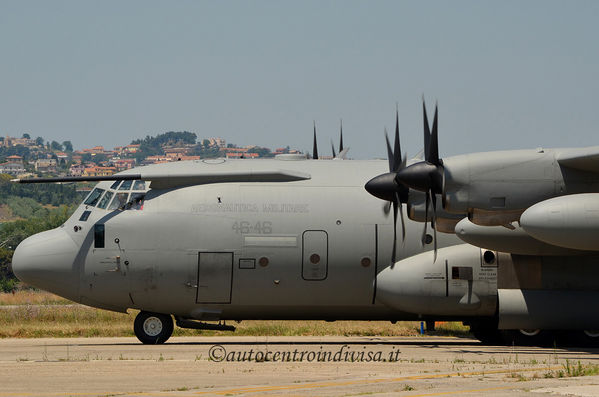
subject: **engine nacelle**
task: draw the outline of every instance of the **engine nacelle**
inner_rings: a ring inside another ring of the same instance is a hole
[[[562,186],[555,180],[560,178],[559,169],[553,152],[541,150],[520,150],[514,151],[479,153],[451,157],[444,159],[444,195],[445,208],[448,212],[466,214],[473,223],[486,226],[504,225],[517,220],[522,212],[531,205],[545,199],[561,194]]]
[[[439,249],[436,261],[434,262],[433,252],[429,251],[400,261],[380,272],[377,277],[376,299],[385,304],[400,311],[423,315],[440,316],[492,316],[496,313],[497,293],[497,258],[496,253],[468,245],[458,245]]]
[[[589,193],[570,195],[549,199],[532,206],[523,213],[520,220],[521,227],[529,234],[537,239],[556,246],[574,249],[595,251],[599,251],[599,235],[596,231],[599,227],[599,193]]]

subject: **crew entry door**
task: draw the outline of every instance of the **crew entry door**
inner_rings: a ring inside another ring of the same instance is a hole
[[[233,268],[233,252],[199,252],[198,271],[197,294],[196,303],[214,303],[227,304],[231,303],[232,274]]]

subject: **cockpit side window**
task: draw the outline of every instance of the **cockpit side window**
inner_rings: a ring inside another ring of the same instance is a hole
[[[136,180],[134,183],[132,191],[133,190],[140,190],[145,191],[146,187],[144,186],[146,185],[145,181],[140,180]]]
[[[104,209],[105,209],[113,196],[114,193],[111,191],[107,191],[103,197],[101,199],[98,204],[97,208]]]
[[[100,198],[104,192],[104,190],[103,189],[95,188],[90,194],[84,202],[85,205],[91,206],[95,206]]]
[[[125,208],[125,209],[138,210],[142,210],[143,208],[143,203],[145,195],[145,193],[138,193],[134,192],[133,194],[132,192],[130,199],[127,204]]]
[[[116,190],[119,185],[121,182],[122,181],[117,181],[119,180],[115,181],[111,186],[110,189],[112,189]]]
[[[124,181],[123,181],[119,188],[119,190],[129,190],[131,188],[133,180],[126,180]]]
[[[127,203],[128,193],[117,193],[108,208],[108,210],[112,210],[121,209],[125,207],[123,206]]]

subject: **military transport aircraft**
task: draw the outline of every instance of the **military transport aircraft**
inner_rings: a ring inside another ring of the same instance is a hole
[[[387,139],[388,161],[316,161],[301,155],[281,155],[269,160],[235,160],[215,159],[185,161],[135,168],[109,177],[30,179],[14,180],[21,183],[100,181],[63,226],[26,238],[14,251],[13,271],[22,281],[86,305],[114,311],[140,310],[134,322],[135,335],[144,343],[164,343],[173,332],[173,322],[184,328],[234,330],[225,320],[272,319],[360,320],[453,320],[468,323],[475,336],[486,343],[542,343],[554,338],[591,344],[599,339],[597,271],[596,238],[592,233],[599,207],[593,199],[598,187],[598,148],[498,152],[439,158],[437,138],[437,110],[431,131],[424,108],[425,161],[407,160],[401,153],[397,117],[393,148]]]

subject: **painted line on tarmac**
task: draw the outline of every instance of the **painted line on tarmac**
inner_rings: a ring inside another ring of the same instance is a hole
[[[367,379],[346,381],[316,382],[301,384],[273,386],[261,386],[208,391],[194,392],[198,395],[226,395],[265,392],[287,390],[297,390],[360,385],[364,385],[382,383],[389,383],[400,382],[408,380],[420,380],[457,377],[482,375],[503,374],[517,372],[547,371],[552,370],[563,369],[562,365],[553,367],[545,367],[513,369],[492,370],[465,372],[460,372],[437,374],[417,375],[394,378]],[[426,394],[425,396],[434,396],[439,394]],[[465,392],[464,390],[456,393]]]

